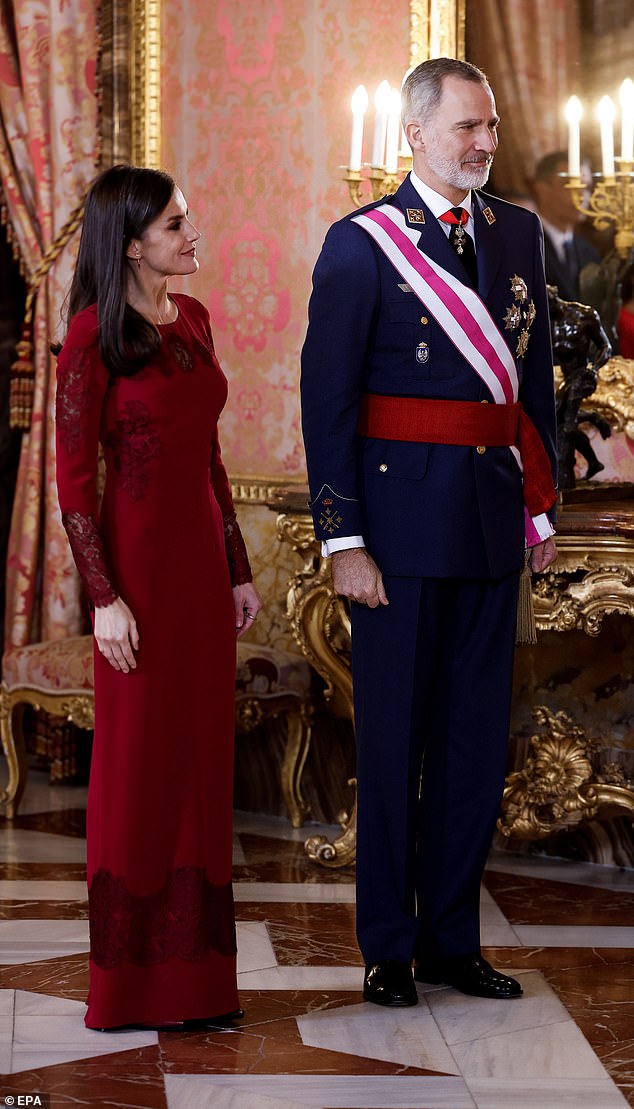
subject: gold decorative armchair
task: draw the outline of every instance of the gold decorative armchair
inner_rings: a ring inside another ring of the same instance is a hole
[[[3,661],[3,678],[0,688],[0,733],[8,767],[8,783],[0,798],[0,805],[9,819],[16,817],[26,783],[28,770],[22,723],[24,708],[29,705],[66,719],[83,728],[94,727],[93,658],[92,635],[7,649]],[[285,750],[281,773],[281,789],[293,826],[300,826],[309,811],[301,790],[301,777],[311,738],[311,672],[307,661],[298,655],[242,641],[238,645],[238,659],[236,685],[236,729],[247,732],[271,717],[283,717],[286,727]]]

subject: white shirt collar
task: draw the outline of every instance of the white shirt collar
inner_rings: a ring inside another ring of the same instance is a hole
[[[565,261],[565,243],[573,241],[573,233],[569,230],[564,231],[554,226],[542,216],[540,217],[543,227],[551,242],[560,261]]]
[[[434,190],[419,178],[412,169],[410,172],[410,179],[414,187],[419,194],[426,205],[434,215],[438,218],[454,206],[443,196]],[[460,206],[466,209],[469,214],[469,221],[473,221],[473,197],[470,190],[462,202],[461,200]]]

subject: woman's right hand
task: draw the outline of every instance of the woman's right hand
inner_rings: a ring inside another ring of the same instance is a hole
[[[127,673],[137,665],[134,653],[139,648],[139,636],[135,620],[129,608],[120,597],[107,606],[95,608],[94,635],[99,651],[114,669]]]

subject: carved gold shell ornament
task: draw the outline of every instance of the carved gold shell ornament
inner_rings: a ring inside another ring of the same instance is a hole
[[[594,768],[595,758],[601,747],[600,742],[587,737],[566,712],[553,713],[545,706],[535,706],[533,715],[542,732],[534,734],[530,741],[532,753],[522,769],[509,775],[504,791],[498,829],[506,838],[539,839],[575,827],[582,821],[593,818],[602,810],[625,810],[634,816],[634,783],[619,764],[609,764],[597,772]]]

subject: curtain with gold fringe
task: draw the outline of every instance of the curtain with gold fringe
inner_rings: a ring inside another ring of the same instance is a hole
[[[55,361],[49,353],[49,342],[59,336],[60,310],[70,279],[83,197],[99,160],[99,118],[96,64],[98,53],[97,5],[91,0],[4,0],[0,7],[0,174],[3,216],[10,228],[10,237],[29,287],[31,318],[27,322],[14,373],[12,403],[14,425],[24,428],[8,555],[5,641],[6,647],[77,633],[82,623],[79,589],[58,510],[55,483],[53,408],[55,385]]]

